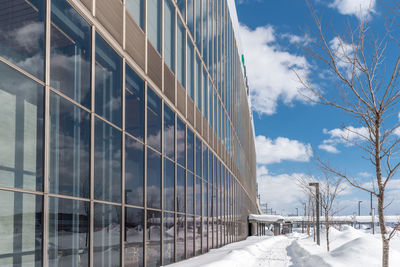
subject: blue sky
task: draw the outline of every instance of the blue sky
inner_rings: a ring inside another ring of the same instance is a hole
[[[244,52],[251,93],[256,139],[259,192],[261,196],[261,203],[267,202],[270,207],[285,214],[295,212],[296,207],[301,209],[304,195],[296,184],[296,177],[301,176],[320,175],[314,163],[316,154],[323,160],[340,169],[350,173],[362,183],[368,183],[373,175],[373,169],[370,162],[362,158],[364,154],[362,150],[340,138],[346,131],[342,128],[352,126],[357,131],[362,131],[360,124],[348,115],[334,108],[311,103],[298,94],[299,82],[291,68],[295,68],[300,75],[310,77],[314,85],[324,92],[335,92],[325,66],[305,56],[299,46],[303,45],[307,46],[312,38],[307,32],[307,28],[316,29],[305,0],[239,0],[236,5],[240,25],[241,47]],[[322,24],[328,27],[326,36],[332,47],[334,43],[333,27],[339,33],[345,30],[347,24],[357,25],[360,15],[369,14],[369,25],[378,38],[386,33],[384,25],[390,12],[382,3],[374,0],[312,0],[311,4],[322,19]],[[361,212],[364,216],[369,213],[369,194],[349,187],[340,197],[340,206],[343,214],[351,214],[356,211],[358,200],[363,200]],[[386,199],[394,202],[386,209],[389,214],[400,214],[400,175],[397,175],[390,186]],[[385,61],[389,70],[399,53],[397,45],[388,45]],[[394,113],[389,122],[398,123],[399,115]]]

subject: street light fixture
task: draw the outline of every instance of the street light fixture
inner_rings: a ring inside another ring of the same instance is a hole
[[[309,186],[314,186],[316,189],[316,218],[317,228],[316,226],[317,234],[317,244],[320,245],[320,223],[319,206],[319,183],[309,183]]]

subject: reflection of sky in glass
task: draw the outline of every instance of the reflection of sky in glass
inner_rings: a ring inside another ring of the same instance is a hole
[[[90,90],[91,58],[91,27],[67,2],[58,0],[59,1],[52,1],[51,12],[52,27],[51,28],[51,55],[50,59],[51,71],[51,86],[57,89],[86,107],[90,108],[91,99]]]
[[[161,196],[160,198],[161,192],[161,156],[156,152],[148,148],[147,151],[147,206],[151,208],[156,208],[161,209]]]
[[[70,102],[51,92],[50,99],[50,190],[52,193],[63,194],[85,198],[89,198],[90,164],[89,150],[90,142],[90,114],[76,106]]]
[[[144,154],[143,145],[137,141],[132,138],[125,136],[125,193],[125,200],[127,204],[139,206],[143,206],[143,194],[144,172],[143,170],[144,166]]]
[[[29,2],[21,0],[15,0],[11,1],[2,1],[1,5],[0,16],[2,20],[0,24],[0,56],[8,60],[39,79],[44,80],[43,74],[44,72],[44,29],[45,7],[44,0],[33,0]]]
[[[174,193],[175,179],[175,168],[174,163],[166,158],[164,158],[164,190],[164,208],[165,210],[174,211],[175,207],[174,203],[174,199],[175,191]]]

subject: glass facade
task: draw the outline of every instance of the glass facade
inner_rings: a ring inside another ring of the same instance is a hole
[[[165,265],[197,255],[224,244],[244,239],[248,235],[247,214],[256,212],[255,150],[246,85],[227,3],[207,0],[169,0],[81,1],[82,5],[72,5],[66,0],[5,0],[0,5],[0,136],[0,266],[156,266]],[[126,16],[131,16],[138,27],[123,27]],[[122,24],[97,28],[98,23],[108,23],[119,20]],[[125,49],[127,40],[137,40],[130,49]],[[158,53],[150,53],[146,46],[153,46]],[[78,10],[79,6],[88,10]]]

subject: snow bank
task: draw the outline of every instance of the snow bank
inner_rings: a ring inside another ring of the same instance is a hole
[[[190,266],[217,267],[232,267],[255,266],[256,264],[257,258],[261,257],[277,242],[286,238],[283,236],[279,236],[275,237],[248,237],[246,240],[227,245],[217,249],[213,249],[209,252],[203,255],[179,262],[174,264],[168,265],[168,267]]]
[[[313,256],[317,256],[324,259],[325,262],[330,265],[336,267],[367,267],[375,267],[381,266],[382,246],[380,235],[373,235],[346,225],[341,232],[331,227],[330,234],[330,253],[326,252],[326,247],[325,230],[321,231],[321,246],[319,247],[314,244],[312,236],[300,239],[295,242]],[[398,266],[400,262],[400,247],[398,246],[400,238],[396,237],[391,242],[390,256],[389,258],[391,266]]]

